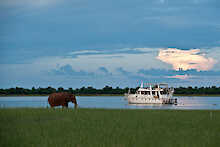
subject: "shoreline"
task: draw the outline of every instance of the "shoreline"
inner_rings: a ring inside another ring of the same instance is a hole
[[[82,94],[80,95],[74,95],[77,96],[125,96],[122,94]],[[35,96],[50,96],[48,95],[44,95],[46,94],[38,95],[40,94],[36,95],[0,95],[0,97],[21,97],[24,96],[22,97]]]
[[[220,97],[220,94],[176,94],[172,95],[175,97],[176,96],[187,96],[194,97],[198,96],[203,97],[210,97],[208,96],[213,97]],[[124,96],[124,94],[82,94],[80,95],[74,95],[77,96]],[[46,94],[38,95],[40,94],[35,95],[29,94],[31,95],[20,95],[14,94],[16,95],[0,95],[0,97],[22,97],[37,96],[35,97],[40,96],[50,96]]]

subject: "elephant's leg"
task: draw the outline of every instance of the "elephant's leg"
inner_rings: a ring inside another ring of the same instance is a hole
[[[51,105],[51,110],[54,111],[55,109],[55,105]]]
[[[76,109],[77,108],[77,104],[74,104],[74,108]]]
[[[68,108],[68,103],[63,103],[62,106],[64,108]]]
[[[51,108],[54,108],[54,105],[53,104],[49,104]]]

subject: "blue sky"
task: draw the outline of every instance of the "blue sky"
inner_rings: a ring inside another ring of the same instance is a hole
[[[166,82],[173,86],[206,86],[215,85],[220,86],[220,67],[219,63],[220,49],[220,2],[217,0],[140,0],[133,1],[129,0],[114,0],[110,1],[100,0],[29,0],[0,0],[0,7],[0,88],[6,88],[19,86],[24,87],[45,87],[49,86],[56,87],[60,86],[78,88],[84,86],[90,86],[101,88],[106,85],[125,87],[136,87],[141,81],[150,82]]]

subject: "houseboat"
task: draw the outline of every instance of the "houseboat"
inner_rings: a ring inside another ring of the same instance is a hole
[[[129,92],[125,94],[125,98],[127,99],[130,104],[177,104],[177,99],[174,99],[173,97],[174,89],[173,87],[169,88],[168,85],[169,84],[160,84],[144,83],[146,84],[142,83],[141,84],[140,88],[133,94],[130,93],[130,89]]]

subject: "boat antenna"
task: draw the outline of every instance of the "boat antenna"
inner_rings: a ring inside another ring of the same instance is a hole
[[[144,87],[143,84],[143,80],[140,87],[143,88]]]

